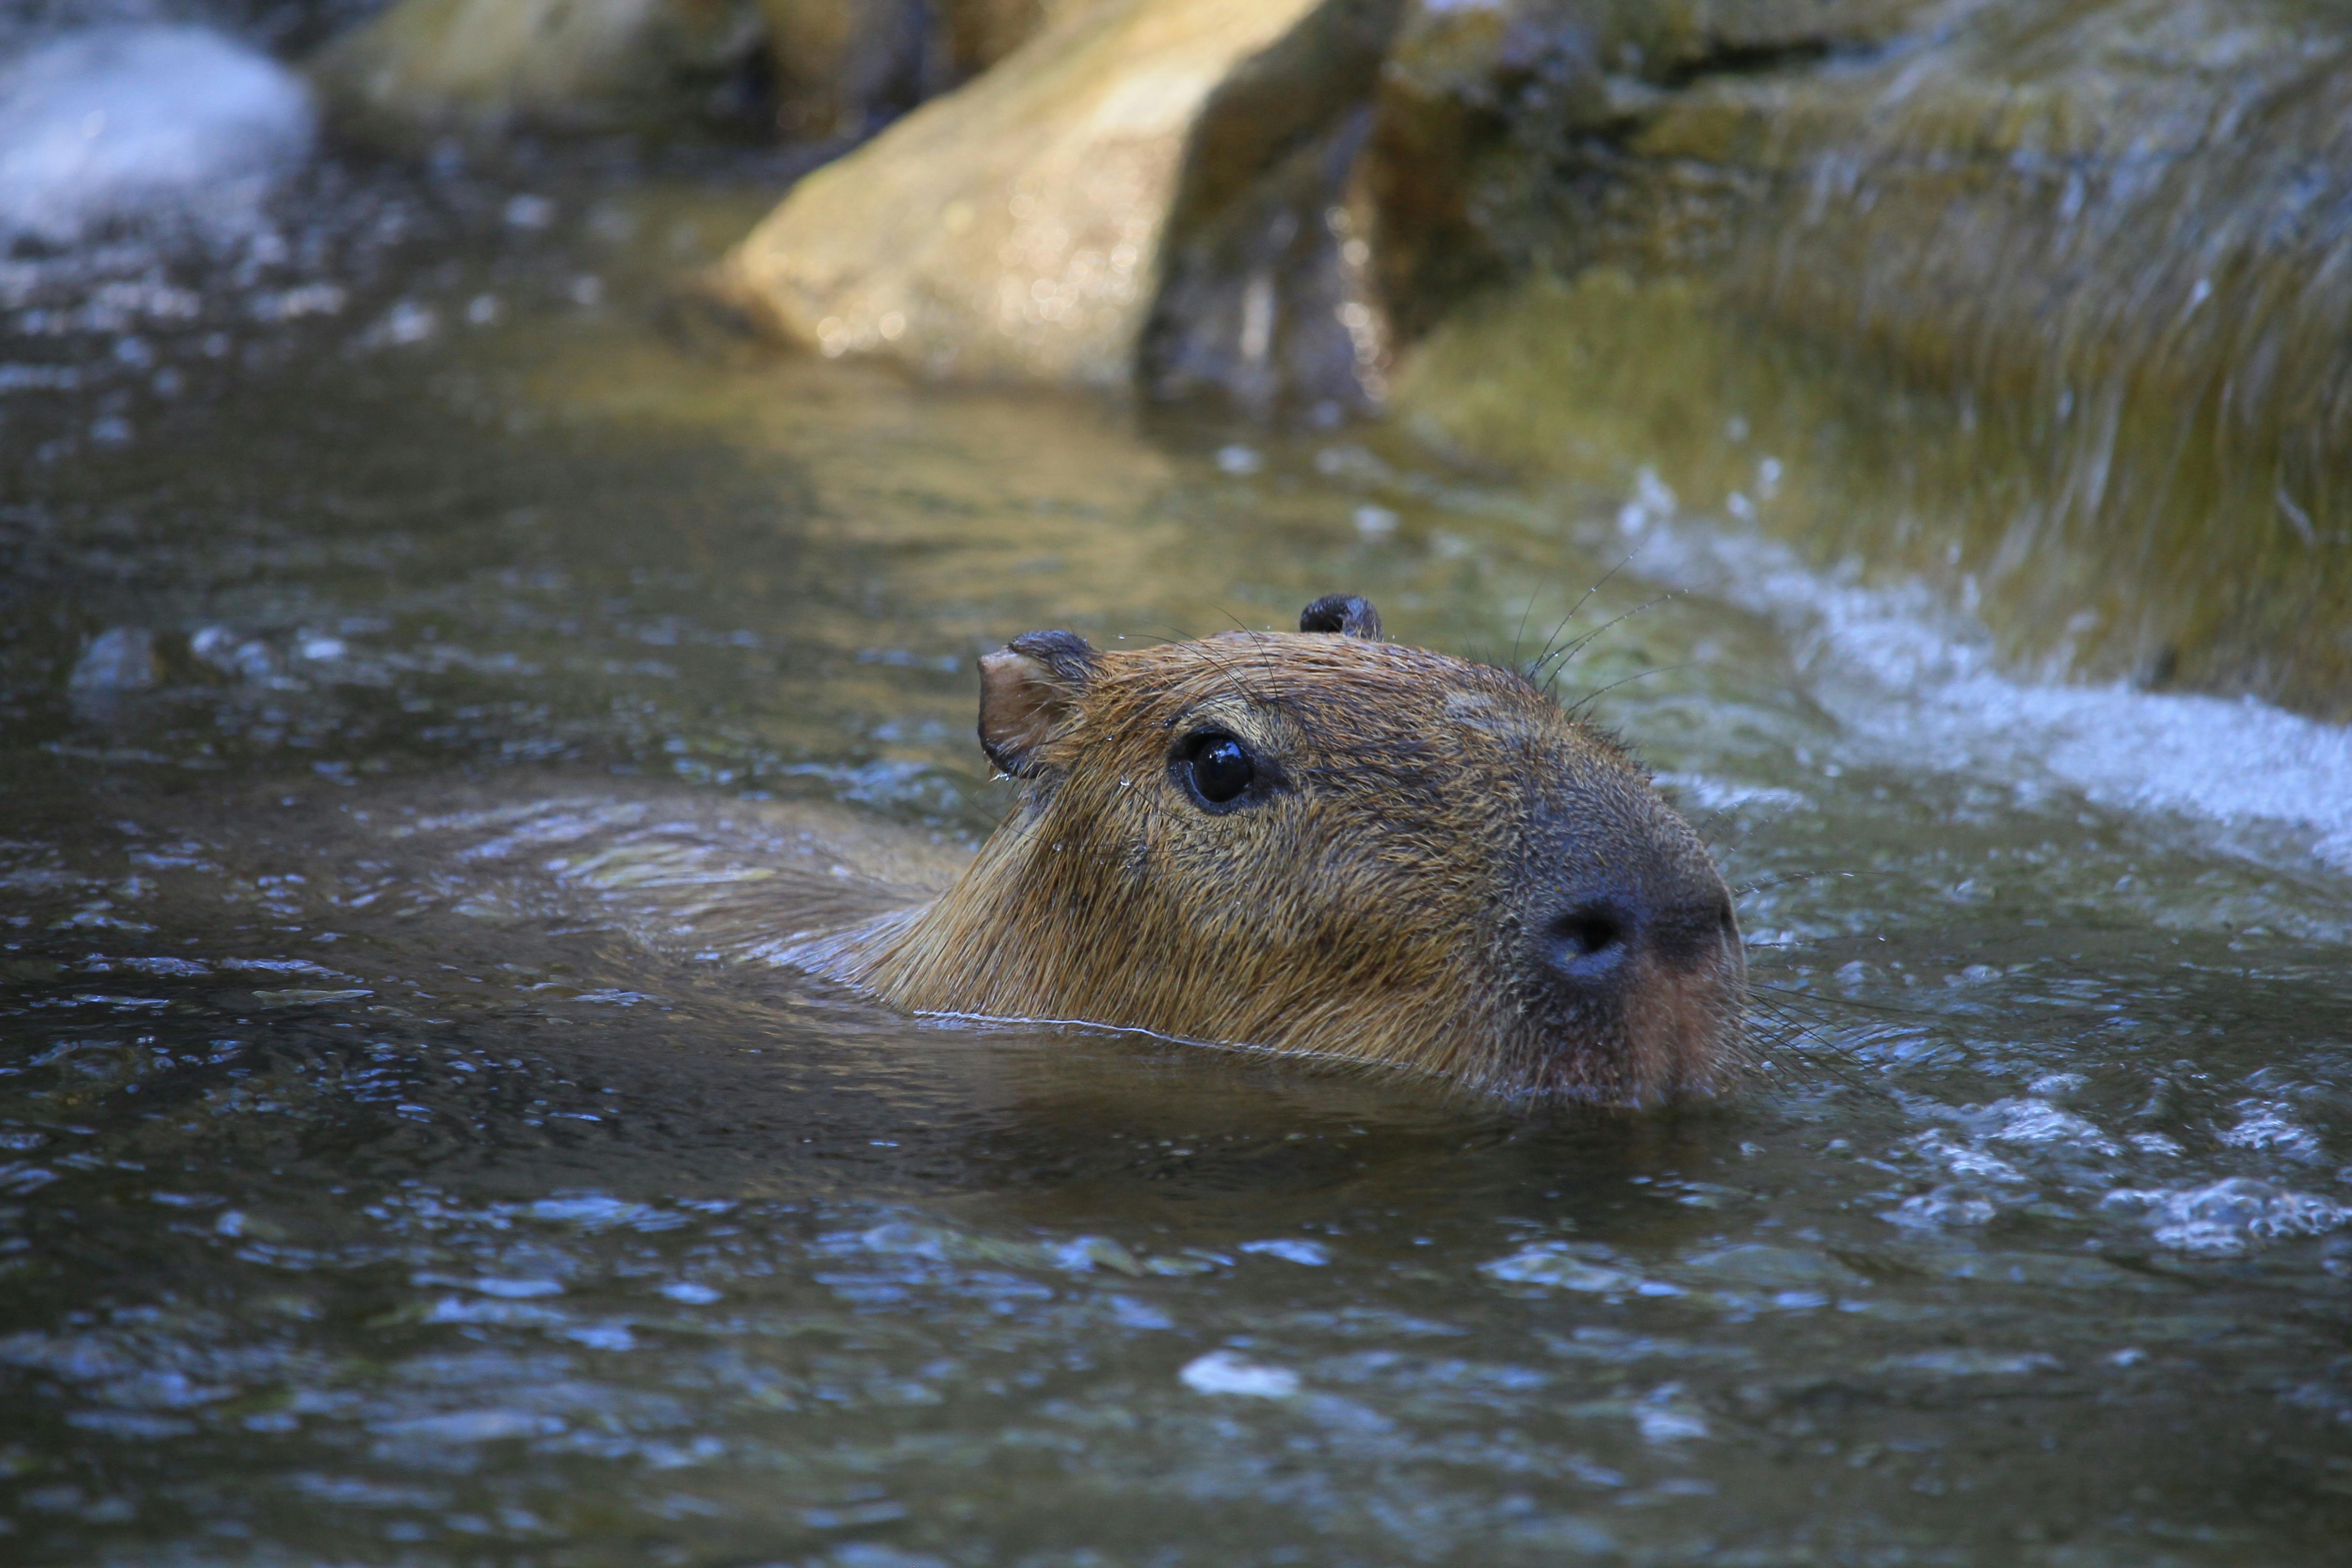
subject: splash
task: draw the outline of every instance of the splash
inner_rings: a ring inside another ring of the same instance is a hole
[[[213,31],[184,26],[121,26],[58,37],[0,65],[0,243],[38,242],[68,247],[120,226],[190,226],[207,234],[234,236],[256,226],[262,199],[307,158],[316,137],[316,115],[306,86],[289,70]]]
[[[1617,523],[1636,548],[1633,564],[1646,574],[1699,589],[1775,622],[1790,638],[1822,704],[1841,721],[1853,745],[1878,762],[1996,778],[2028,788],[2068,789],[2114,810],[2186,818],[2223,848],[2272,863],[2314,859],[2339,872],[2352,872],[2352,730],[2301,717],[2255,699],[2146,691],[2123,683],[2078,684],[2036,679],[2004,668],[1984,626],[1950,608],[1925,584],[1864,584],[1855,574],[1813,570],[1785,545],[1737,527],[1691,519],[1653,471],[1646,470]]]

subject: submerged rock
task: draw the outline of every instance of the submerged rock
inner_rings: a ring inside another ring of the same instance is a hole
[[[1128,388],[1140,367],[1165,392],[1214,384],[1263,405],[1302,385],[1312,399],[1361,402],[1361,372],[1378,357],[1377,322],[1350,274],[1364,264],[1339,197],[1365,129],[1361,110],[1396,7],[1381,0],[1103,0],[1055,26],[969,87],[911,115],[866,148],[811,175],[723,264],[718,285],[759,322],[829,354],[887,354],[932,375]]]

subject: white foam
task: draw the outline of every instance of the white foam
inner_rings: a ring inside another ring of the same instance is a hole
[[[2158,1243],[2192,1252],[2227,1254],[2245,1251],[2261,1241],[2327,1233],[2352,1221],[2352,1211],[2326,1198],[2238,1176],[2199,1186],[2167,1189],[2119,1189],[2105,1195],[2103,1207],[2143,1207]]]
[[[122,25],[69,34],[34,47],[0,65],[0,244],[27,237],[67,246],[114,223],[162,220],[233,231],[252,224],[263,196],[307,157],[316,136],[316,118],[308,89],[299,77],[261,55],[204,27]]]
[[[2248,849],[2261,837],[2280,838],[2336,870],[2352,871],[2352,731],[2306,719],[2262,701],[2023,679],[2000,669],[1986,629],[1947,607],[1927,587],[1875,587],[1807,567],[1787,547],[1755,535],[1676,517],[1673,494],[1645,470],[1642,486],[1619,514],[1620,526],[1637,543],[1634,569],[1703,591],[1774,621],[1790,639],[1820,703],[1842,723],[1857,748],[1875,760],[2070,788],[2105,806],[2198,819]]]
[[[1300,1381],[1297,1373],[1289,1370],[1250,1363],[1227,1351],[1216,1351],[1194,1359],[1181,1369],[1179,1375],[1183,1384],[1197,1393],[1278,1399],[1289,1397],[1299,1392]]]

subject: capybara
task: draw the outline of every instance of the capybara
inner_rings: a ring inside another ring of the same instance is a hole
[[[1418,1071],[1484,1090],[1637,1106],[1716,1090],[1735,1075],[1740,1058],[1746,964],[1728,890],[1700,841],[1619,742],[1569,716],[1519,673],[1381,640],[1377,615],[1362,599],[1331,596],[1307,607],[1297,634],[1234,632],[1129,651],[1100,651],[1069,631],[1033,631],[982,659],[981,745],[1016,789],[1013,808],[964,874],[939,898],[793,949],[793,960],[915,1013],[1104,1025],[1182,1039]]]

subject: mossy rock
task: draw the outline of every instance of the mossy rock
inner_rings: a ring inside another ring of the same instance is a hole
[[[2276,522],[2281,501],[2222,445],[2173,442],[2174,424],[2117,392],[2053,424],[1970,395],[1891,377],[1871,358],[1835,351],[1752,313],[1722,289],[1679,277],[1644,280],[1599,267],[1569,282],[1536,278],[1472,300],[1405,355],[1395,378],[1396,418],[1435,448],[1590,498],[1637,489],[1644,468],[1662,477],[1691,514],[1769,531],[1823,566],[1852,561],[1881,578],[1934,581],[1983,618],[2013,667],[2067,670],[2079,677],[2263,695],[2326,717],[2352,719],[2352,533],[2324,539]]]
[[[1378,266],[1415,304],[1407,327],[1448,321],[1405,365],[1406,411],[1470,448],[1555,472],[1576,440],[1612,453],[1620,483],[1639,461],[1714,462],[1662,427],[1626,428],[1633,408],[1672,424],[1666,363],[1700,378],[1691,403],[1758,424],[1784,400],[1829,424],[1847,475],[1823,473],[1817,504],[1783,507],[1772,526],[1815,549],[1943,580],[1980,610],[2015,657],[2049,667],[2261,694],[2324,714],[2352,714],[2352,20],[2307,0],[2032,0],[1983,6],[1632,5],[1567,0],[1509,0],[1408,20],[1389,73],[1402,124],[1427,124],[1437,103],[1471,129],[1389,181],[1459,193],[1449,229],[1402,200]],[[1625,405],[1562,392],[1571,363],[1632,397]],[[1618,321],[1594,307],[1616,275],[1642,279]],[[1507,292],[1449,321],[1454,302],[1483,287]],[[1507,367],[1492,393],[1470,366],[1481,355]],[[1591,289],[1508,281],[1593,274]]]

